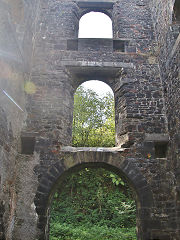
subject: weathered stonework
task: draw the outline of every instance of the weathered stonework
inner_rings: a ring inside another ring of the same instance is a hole
[[[89,0],[37,0],[33,1],[19,0],[0,0],[0,143],[0,239],[12,240],[41,240],[48,239],[48,225],[50,202],[57,185],[61,183],[66,175],[86,166],[104,167],[116,172],[127,180],[135,193],[137,205],[137,235],[139,240],[180,240],[180,230],[180,130],[179,83],[180,41],[178,17],[174,18],[173,13],[174,0],[105,0],[101,1]],[[96,79],[103,81],[111,87],[115,97],[116,148],[70,148],[71,142],[74,93],[77,87],[85,81]],[[90,11],[99,11],[105,13],[112,19],[113,27],[113,39],[78,39],[79,21],[82,15]],[[18,106],[14,104],[7,94],[15,100]],[[176,16],[178,11],[178,5],[176,0]]]

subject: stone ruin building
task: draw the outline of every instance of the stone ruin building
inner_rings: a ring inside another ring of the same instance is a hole
[[[135,193],[137,208],[137,232],[138,240],[180,240],[180,74],[179,70],[180,62],[180,0],[175,0],[0,0],[0,240],[48,240],[49,225],[48,224],[51,199],[56,188],[66,175],[85,166],[95,166],[110,169],[126,179]],[[116,147],[100,149],[72,148],[71,144],[74,92],[79,85],[86,81],[95,79],[105,82],[112,88],[115,98]],[[92,11],[105,13],[111,18],[113,26],[113,39],[98,39],[78,38],[79,21],[83,15]]]

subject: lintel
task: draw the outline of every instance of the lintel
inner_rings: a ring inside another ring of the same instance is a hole
[[[74,152],[104,152],[102,153],[111,152],[111,153],[124,152],[125,150],[126,149],[119,147],[76,147],[68,146],[64,146],[61,148],[61,152],[71,152],[69,153]]]
[[[134,68],[134,65],[131,63],[124,63],[102,62],[98,62],[78,61],[77,62],[71,61],[64,61],[63,63],[64,65],[74,78],[79,80],[83,79],[87,81],[88,80],[97,79],[101,81],[107,81],[105,80],[116,78],[120,76],[122,72],[122,69],[129,68]]]
[[[164,133],[160,134],[156,134],[154,133],[152,134],[145,134],[145,141],[148,142],[168,142],[169,140],[169,134],[162,134]]]
[[[61,61],[62,65],[69,67],[99,67],[120,68],[129,68],[134,69],[135,67],[133,63],[117,62],[104,62],[88,61]]]
[[[108,9],[112,9],[113,6],[116,1],[117,0],[100,0],[102,1],[94,0],[79,0],[81,1],[77,1],[78,6],[82,8],[99,8]]]

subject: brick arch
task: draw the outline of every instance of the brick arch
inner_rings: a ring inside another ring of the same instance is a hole
[[[34,201],[36,207],[36,211],[38,215],[38,227],[41,233],[38,237],[39,240],[48,239],[49,225],[48,227],[49,211],[51,198],[56,190],[56,186],[66,177],[66,175],[85,167],[102,167],[110,170],[119,174],[122,178],[126,178],[126,179],[134,191],[136,196],[137,210],[137,217],[138,239],[146,239],[150,236],[147,227],[150,222],[148,214],[148,209],[152,208],[153,204],[153,198],[151,190],[146,180],[139,170],[134,162],[130,159],[125,159],[121,158],[117,152],[117,154],[110,152],[89,152],[82,151],[78,152],[65,154],[65,156],[52,165],[45,174],[41,177]],[[145,220],[145,224],[141,222]]]

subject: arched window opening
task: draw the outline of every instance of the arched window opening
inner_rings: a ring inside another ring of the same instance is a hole
[[[173,22],[176,23],[180,23],[180,1],[178,0],[176,0],[174,5],[173,14]]]
[[[62,182],[56,189],[53,200],[51,204],[50,233],[50,239],[56,240],[65,239],[73,240],[76,239],[83,240],[85,239],[90,240],[94,239],[99,240],[110,239],[108,240],[119,239],[136,239],[136,205],[133,192],[126,181],[112,171],[97,167],[86,167],[77,172],[66,175]]]
[[[102,82],[96,80],[94,81],[90,81],[86,82],[77,88],[76,92],[74,96],[74,109],[73,118],[72,145],[76,147],[115,147],[115,123],[114,96],[112,91],[110,87],[106,84]]]
[[[99,12],[91,12],[82,16],[82,17],[79,22],[79,38],[111,38],[113,37],[112,24],[112,20],[106,14]]]

